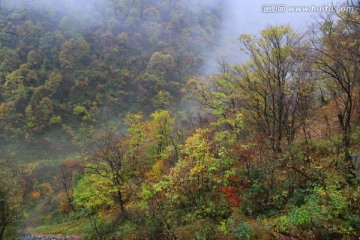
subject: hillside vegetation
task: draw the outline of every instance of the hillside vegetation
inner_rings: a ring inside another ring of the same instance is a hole
[[[56,3],[52,1],[31,1],[24,18],[15,18],[12,33],[3,32],[1,38],[0,77],[1,81],[0,96],[1,126],[0,137],[3,144],[2,152],[9,157],[21,158],[30,153],[48,152],[51,148],[51,156],[64,153],[64,149],[74,149],[68,142],[80,143],[100,125],[129,112],[143,111],[148,114],[157,109],[174,108],[175,104],[183,97],[185,84],[188,78],[195,74],[200,74],[205,56],[205,49],[214,46],[217,31],[221,23],[222,8],[215,9],[197,6],[180,1],[82,1],[66,3]]]
[[[246,62],[232,65],[223,58],[218,58],[218,71],[208,78],[201,75],[208,50],[215,49],[223,18],[226,13],[222,7],[186,1],[160,0],[124,0],[106,1],[94,0],[78,4],[58,6],[50,1],[41,1],[44,5],[27,9],[26,16],[15,21],[11,34],[2,30],[0,65],[0,136],[2,142],[0,168],[0,239],[11,239],[23,231],[37,235],[68,236],[85,239],[357,239],[360,235],[360,189],[359,180],[360,122],[359,118],[360,8],[354,5],[351,12],[334,12],[324,17],[305,34],[296,32],[289,26],[269,26],[256,35],[239,35],[239,55],[246,56]]]

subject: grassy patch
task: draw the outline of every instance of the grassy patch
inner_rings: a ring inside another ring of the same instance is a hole
[[[56,235],[58,234],[67,236],[76,234],[80,234],[82,231],[82,227],[85,223],[86,219],[80,219],[76,220],[73,220],[62,223],[56,224],[47,225],[43,225],[30,229],[30,233],[31,232],[38,234],[51,235]]]

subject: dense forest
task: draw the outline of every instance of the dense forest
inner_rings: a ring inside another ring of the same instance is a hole
[[[206,4],[199,1],[177,0],[106,0],[70,1],[34,0],[26,3],[0,2],[0,239],[43,239],[34,236],[50,237],[54,239],[205,239],[359,239],[360,230],[360,3],[346,2],[347,11],[334,11],[319,15],[312,25],[298,33],[290,26],[268,26],[255,35],[238,33],[241,46],[237,53],[245,60],[235,64],[227,61],[225,56],[217,58],[217,67],[209,77],[206,63],[216,49],[226,47],[218,45],[226,13],[226,4],[219,0]]]
[[[171,108],[184,96],[186,82],[189,77],[201,73],[201,67],[205,57],[204,49],[212,46],[216,40],[216,31],[221,23],[221,10],[192,6],[180,1],[90,1],[62,3],[53,3],[53,1],[38,1],[31,4],[23,21],[16,21],[12,34],[3,34],[1,45],[1,112],[6,115],[1,125],[1,139],[5,144],[3,151],[6,156],[22,157],[32,151],[36,154],[42,149],[52,154],[64,154],[64,143],[69,149],[73,147],[66,143],[76,140],[79,144],[100,125],[127,113],[141,111],[149,115],[153,110]],[[18,152],[19,148],[17,144],[22,144],[25,152]]]

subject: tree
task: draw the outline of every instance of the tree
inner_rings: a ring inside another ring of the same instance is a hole
[[[74,191],[75,177],[76,173],[78,175],[83,173],[83,168],[78,161],[77,161],[73,159],[66,159],[65,162],[60,165],[60,169],[59,174],[57,178],[60,183],[62,190],[65,194],[66,199],[65,203],[65,207],[63,210],[67,211],[70,210],[75,210],[74,203],[73,204],[74,196]]]
[[[155,91],[155,95],[159,90],[169,89],[169,87],[166,83],[170,80],[170,76],[173,76],[173,71],[175,70],[176,64],[175,60],[172,54],[168,53],[156,52],[154,52],[151,57],[147,66],[147,71],[150,75],[149,77],[152,82],[153,86],[153,91]]]
[[[90,169],[90,173],[104,179],[105,182],[111,183],[111,189],[108,190],[113,193],[114,203],[120,208],[121,216],[126,216],[126,211],[125,204],[129,201],[131,194],[135,189],[131,189],[132,184],[132,180],[137,174],[136,167],[128,156],[128,148],[125,137],[117,137],[107,131],[99,136],[96,142],[94,151],[90,157],[91,162],[86,168]]]
[[[0,49],[1,55],[0,59],[1,61],[0,68],[3,72],[8,73],[9,73],[15,70],[19,67],[20,63],[20,59],[18,54],[15,50],[5,47],[1,47]]]
[[[81,60],[86,56],[88,55],[90,49],[88,44],[84,38],[82,37],[75,38],[77,39],[72,38],[68,41],[65,41],[63,45],[59,54],[59,60],[62,68],[70,69],[74,67],[77,62]]]
[[[203,110],[213,118],[212,125],[222,132],[223,136],[227,135],[227,140],[223,139],[223,140],[232,144],[240,138],[242,127],[242,113],[243,101],[241,95],[241,90],[239,85],[237,76],[234,75],[231,67],[225,60],[225,58],[219,58],[218,62],[220,69],[220,73],[209,78],[210,81],[205,81],[200,78],[192,78],[187,84],[190,94],[198,103]],[[230,135],[235,137],[230,139]]]
[[[359,32],[358,24],[354,23],[353,19],[357,19],[356,15],[346,15],[346,13],[338,13],[343,17],[336,22],[334,22],[331,15],[327,17],[321,27],[320,31],[313,31],[313,47],[315,52],[312,58],[313,62],[320,71],[321,77],[325,78],[326,87],[334,94],[334,100],[336,105],[338,121],[342,136],[342,145],[344,152],[345,161],[351,174],[354,175],[354,168],[349,151],[350,144],[351,128],[352,119],[356,105],[358,102],[358,91],[356,92],[356,87],[360,82],[359,78],[360,60],[360,56],[358,52],[359,46],[358,40]]]
[[[60,72],[59,72],[55,70],[51,72],[50,73],[46,81],[45,82],[45,86],[47,86],[51,91],[51,93],[52,95],[56,93],[63,79],[63,77]]]
[[[196,133],[187,139],[182,150],[183,155],[172,169],[169,175],[169,183],[168,181],[169,192],[168,196],[172,204],[179,204],[183,210],[187,209],[200,217],[209,217],[216,218],[220,217],[215,211],[216,208],[221,206],[221,194],[218,195],[216,190],[224,184],[223,174],[231,168],[231,163],[224,159],[215,157],[213,143],[209,138],[210,133],[208,129],[198,129]],[[172,206],[176,209],[177,206]]]
[[[173,127],[176,119],[171,118],[170,113],[165,110],[159,110],[151,114],[152,120],[146,121],[142,120],[143,116],[140,114],[131,114],[127,115],[125,122],[128,128],[129,134],[129,144],[132,154],[137,153],[133,157],[142,170],[144,170],[158,161],[165,161],[169,159],[173,152],[178,150],[175,142],[172,136]],[[143,158],[140,162],[139,156]]]
[[[103,239],[101,235],[98,228],[98,220],[100,214],[101,216],[101,211],[107,209],[115,207],[116,204],[113,197],[116,192],[116,188],[114,188],[112,181],[108,178],[102,176],[91,171],[86,173],[82,179],[78,182],[74,190],[74,199],[73,203],[76,209],[81,211],[84,216],[88,218],[99,239]]]
[[[117,40],[119,41],[120,45],[122,48],[126,48],[128,46],[129,42],[129,38],[127,33],[123,32],[119,33],[117,36]]]
[[[7,162],[1,159],[0,164],[0,240],[5,239],[7,230],[13,228],[20,222],[21,216],[22,207],[24,190],[21,185],[20,172],[16,170],[14,166],[12,166]]]
[[[171,94],[169,92],[162,90],[160,90],[153,99],[152,101],[155,108],[158,109],[165,109],[169,107],[170,106],[171,98]]]
[[[10,3],[5,4],[4,5],[2,1],[0,1],[0,32],[3,33],[18,36],[15,25],[16,25],[16,23],[23,19],[23,14],[25,10],[24,8],[13,8]]]
[[[251,60],[246,64],[235,69],[240,78],[239,83],[244,95],[244,116],[250,116],[250,121],[254,123],[262,134],[269,140],[271,149],[276,153],[281,153],[284,138],[289,146],[294,140],[296,130],[302,124],[297,121],[307,108],[300,111],[300,104],[304,98],[311,96],[311,78],[309,64],[306,64],[307,55],[306,53],[307,45],[302,36],[293,32],[289,26],[282,26],[278,27],[270,26],[261,32],[260,38],[254,38],[248,35],[242,35],[240,39]]]
[[[151,137],[153,138],[155,145],[155,152],[154,156],[159,159],[166,160],[167,150],[166,148],[171,144],[171,132],[173,128],[173,125],[175,120],[171,118],[169,112],[165,110],[161,110],[163,111],[158,111],[154,112],[151,116],[153,119],[150,126],[153,126]]]
[[[176,64],[174,58],[171,54],[158,52],[154,52],[149,60],[148,69],[150,72],[154,72],[156,74],[167,74],[173,70],[176,66]]]
[[[250,59],[246,64],[232,66],[223,59],[219,59],[220,74],[214,76],[207,82],[200,79],[192,79],[188,84],[192,93],[203,108],[217,119],[212,124],[235,134],[237,142],[244,133],[242,126],[244,122],[249,126],[254,126],[259,136],[259,142],[278,155],[282,152],[284,145],[292,145],[296,130],[306,122],[307,111],[310,105],[307,99],[311,99],[313,86],[311,82],[312,77],[310,69],[311,65],[305,61],[307,57],[306,51],[307,45],[302,36],[293,32],[290,27],[284,26],[277,27],[271,26],[262,31],[260,37],[255,37],[248,35],[241,35],[239,39]]]
[[[39,65],[42,61],[42,57],[40,52],[33,50],[32,50],[28,53],[27,58],[27,62],[30,67],[34,67],[39,66]]]
[[[50,122],[49,122],[54,113],[54,105],[51,99],[47,97],[45,97],[39,101],[34,109],[34,116],[37,118],[38,124],[45,125],[49,125]]]

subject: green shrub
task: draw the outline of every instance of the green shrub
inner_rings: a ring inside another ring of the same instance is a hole
[[[128,236],[135,233],[137,228],[136,226],[129,222],[128,222],[123,225],[117,228],[117,230],[114,235],[119,239],[127,239],[127,235]]]
[[[237,239],[244,240],[246,240],[253,239],[253,235],[251,227],[246,223],[242,222],[243,223],[238,223],[232,230],[232,231],[235,235]]]
[[[347,192],[347,188],[342,185],[335,175],[331,177],[334,179],[327,179],[324,186],[315,186],[305,199],[305,201],[301,206],[288,205],[286,209],[289,209],[287,214],[280,216],[275,219],[275,229],[280,232],[286,233],[292,235],[301,235],[310,230],[320,238],[333,238],[336,236],[351,236],[356,234],[355,230],[359,220],[358,216],[352,214],[351,207],[352,207],[349,201],[349,195]]]

